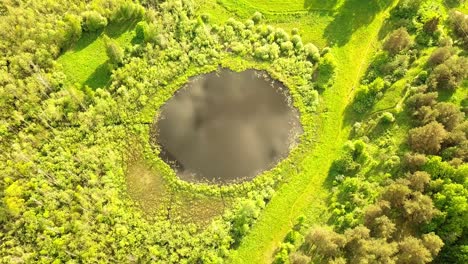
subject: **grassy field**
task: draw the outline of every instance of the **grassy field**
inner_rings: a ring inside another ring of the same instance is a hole
[[[347,115],[346,107],[353,95],[359,81],[369,63],[375,49],[378,45],[378,33],[388,13],[386,12],[393,1],[376,1],[371,4],[362,5],[359,0],[348,0],[338,7],[333,14],[310,11],[307,15],[298,19],[291,18],[287,21],[276,22],[272,20],[267,22],[287,29],[297,27],[300,31],[304,40],[313,42],[322,47],[328,45],[333,46],[333,54],[339,63],[337,71],[337,80],[333,87],[322,94],[323,102],[321,112],[317,117],[317,123],[319,140],[316,145],[298,166],[296,175],[292,176],[288,182],[282,185],[264,211],[250,233],[242,242],[240,246],[233,254],[231,259],[232,263],[270,263],[275,250],[282,241],[299,216],[303,215],[307,217],[309,225],[320,224],[327,220],[326,203],[330,186],[328,174],[332,161],[338,157],[339,150],[348,137],[351,124],[359,117]],[[267,6],[273,12],[281,10],[282,6],[271,4]],[[248,14],[251,10],[247,8],[244,12],[237,10],[236,15]],[[219,16],[216,22],[220,22],[227,16]],[[254,4],[261,6],[260,1]],[[236,7],[241,8],[246,7],[241,5]],[[207,12],[202,8],[201,12]]]
[[[63,67],[63,71],[66,73],[68,78],[73,84],[86,85],[94,89],[106,86],[109,80],[111,72],[107,64],[107,57],[103,38],[105,34],[118,42],[121,47],[124,47],[133,40],[135,35],[133,29],[136,23],[127,23],[125,24],[111,24],[103,31],[92,33],[83,33],[82,38],[58,59],[59,64]]]
[[[251,231],[232,255],[231,262],[236,263],[270,263],[275,250],[300,215],[306,216],[308,225],[324,223],[328,217],[326,204],[331,185],[328,174],[332,161],[336,159],[343,144],[347,140],[351,126],[358,117],[347,114],[347,105],[351,100],[360,79],[367,67],[378,44],[378,34],[392,0],[379,0],[363,5],[361,0],[333,1],[292,1],[287,4],[283,1],[213,0],[200,0],[198,12],[209,14],[213,23],[221,24],[232,16],[243,19],[249,18],[257,9],[267,14],[267,23],[290,30],[298,28],[304,42],[313,42],[322,48],[326,46],[334,47],[332,52],[338,63],[336,85],[322,93],[322,101],[321,108],[316,116],[318,141],[302,161],[297,164],[296,172],[278,189],[276,194],[263,212]],[[103,41],[104,34],[116,39],[122,47],[131,42],[134,37],[133,25],[111,25],[105,31],[91,34],[84,34],[81,40],[60,58],[59,62],[72,82],[96,88],[105,86],[109,80],[110,72],[107,66],[107,58]],[[145,167],[135,166],[129,168],[132,173],[144,176],[129,184],[134,187],[132,196],[137,196],[154,188],[161,188],[162,184],[147,176],[153,173]],[[149,211],[153,206],[143,204]],[[220,213],[213,211],[213,216]],[[324,9],[319,11],[313,9]],[[192,207],[187,203],[188,208]]]

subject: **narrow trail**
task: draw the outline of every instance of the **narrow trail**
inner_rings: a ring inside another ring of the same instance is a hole
[[[323,93],[324,104],[330,109],[317,118],[320,123],[318,131],[319,141],[305,156],[303,160],[298,163],[298,173],[290,178],[288,182],[280,186],[276,194],[264,210],[250,232],[243,240],[239,248],[233,252],[230,262],[235,263],[271,263],[274,252],[294,224],[298,216],[303,215],[307,217],[309,223],[316,224],[322,224],[327,218],[326,202],[330,191],[326,185],[329,169],[332,163],[339,155],[339,150],[348,137],[349,127],[344,127],[344,114],[346,107],[353,95],[374,50],[380,28],[388,12],[384,11],[378,14],[372,22],[366,27],[356,31],[351,40],[345,46],[333,48],[333,53],[339,64],[337,70],[337,78],[334,86]],[[361,47],[361,43],[367,43],[363,53]],[[359,67],[352,68],[356,61],[360,62]]]
[[[363,74],[362,69],[363,71],[364,65],[366,65],[367,64],[371,54],[370,55],[371,48],[378,40],[378,32],[376,32],[374,36],[369,42],[366,47],[366,49],[361,61],[358,72],[356,73],[355,78],[353,85],[349,91],[347,98],[347,103],[349,103],[352,98],[353,98],[356,87],[359,83]],[[297,210],[296,206],[299,201],[304,200],[303,198],[309,194],[305,192],[303,193],[302,193],[300,197],[298,197],[292,206],[289,212],[290,225],[293,226],[295,223],[295,219],[291,216],[293,216],[293,212]],[[312,180],[306,188],[306,189],[310,189],[311,186],[316,184],[316,182],[313,181]],[[342,131],[342,129],[341,128],[340,131],[340,135]]]

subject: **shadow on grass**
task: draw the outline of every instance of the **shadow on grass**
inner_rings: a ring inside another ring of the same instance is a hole
[[[100,37],[103,33],[114,39],[119,37],[126,32],[133,29],[139,21],[124,21],[122,22],[118,22],[109,24],[105,29],[101,29],[95,32],[83,32],[81,38],[75,43],[70,47],[75,53],[84,49]],[[66,49],[63,51],[66,52]]]
[[[339,46],[342,46],[348,43],[353,33],[360,28],[370,24],[374,19],[376,15],[387,8],[394,1],[390,0],[376,0],[363,2],[362,0],[346,0],[338,10],[332,22],[325,28],[324,36],[330,44],[335,44]]]
[[[101,34],[102,34],[103,30],[100,30],[96,32],[84,32],[81,37],[75,44],[71,46],[71,50],[75,52],[81,51],[98,39]]]
[[[126,32],[132,30],[136,25],[139,21],[134,20],[132,21],[125,21],[112,23],[107,26],[104,32],[107,35],[111,38],[115,38],[114,39],[119,37]]]
[[[88,78],[83,84],[88,86],[94,90],[101,87],[105,87],[108,83],[110,80],[111,72],[107,63],[108,62],[105,62],[96,68],[96,69]]]

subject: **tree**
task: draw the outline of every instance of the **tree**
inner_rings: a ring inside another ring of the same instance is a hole
[[[451,11],[449,17],[450,17],[450,21],[455,34],[465,42],[465,45],[468,45],[468,34],[467,36],[468,28],[468,15],[465,14],[459,11]]]
[[[383,48],[392,55],[395,55],[410,47],[411,45],[411,38],[409,34],[406,29],[407,28],[402,27],[392,32],[388,38],[385,42]]]
[[[436,112],[437,110],[437,115],[436,119],[439,123],[443,124],[445,128],[447,131],[451,131],[459,124],[464,120],[465,114],[462,112],[460,110],[455,104],[446,102],[440,102],[442,103],[438,103],[435,107]]]
[[[422,237],[422,242],[425,247],[430,251],[432,256],[435,257],[440,251],[444,244],[441,238],[433,233],[424,234]]]
[[[291,254],[290,259],[291,264],[309,264],[311,262],[311,258],[307,256],[300,253],[295,252]]]
[[[408,169],[412,172],[419,170],[422,166],[426,163],[427,159],[425,155],[417,153],[405,153],[404,160],[405,167]]]
[[[106,49],[106,53],[109,59],[110,63],[114,65],[118,65],[122,64],[124,57],[124,53],[123,49],[119,46],[117,42],[111,39],[107,36],[104,36],[104,41]]]
[[[91,32],[95,32],[107,26],[108,20],[96,11],[86,11],[82,13],[82,14],[84,25],[84,26],[83,30]]]
[[[438,93],[436,92],[433,92],[429,93],[417,93],[408,98],[406,104],[410,109],[410,110],[414,111],[418,109],[423,106],[432,106],[436,104],[437,102]]]
[[[307,43],[304,47],[304,51],[306,55],[308,58],[313,60],[314,61],[318,61],[320,57],[320,54],[319,50],[315,45],[311,43]]]
[[[452,91],[456,89],[462,80],[466,78],[468,74],[468,58],[462,57],[453,56],[442,64],[438,65],[430,75],[427,81],[429,87],[433,89],[439,89]]]
[[[326,228],[322,227],[315,227],[306,235],[305,240],[305,244],[309,250],[312,250],[314,245],[316,253],[326,258],[331,258],[338,257],[341,253],[341,248],[345,245],[346,241],[344,236]]]
[[[82,26],[81,28],[82,18],[79,16],[73,15],[68,13],[65,17],[65,21],[67,24],[67,26],[63,34],[64,34],[64,43],[68,44],[68,45],[75,42],[76,41],[81,38],[82,34]]]
[[[398,250],[399,248],[397,263],[400,264],[424,264],[432,261],[432,257],[431,252],[423,245],[422,241],[412,236],[404,237],[401,242],[398,243]]]
[[[414,190],[421,192],[424,192],[425,189],[429,183],[431,179],[429,174],[427,172],[421,171],[417,171],[412,174],[411,174],[407,177],[410,183],[410,187]]]
[[[453,48],[448,46],[443,46],[445,47],[440,47],[435,50],[431,55],[428,61],[429,65],[433,67],[439,65],[443,63],[451,57],[453,53]]]
[[[440,151],[443,140],[447,137],[447,133],[443,126],[437,122],[432,122],[424,126],[412,129],[409,132],[408,142],[413,151],[426,154],[436,154]]]
[[[437,212],[434,207],[431,198],[418,192],[415,192],[405,200],[403,204],[404,214],[408,224],[412,224],[413,226],[417,226],[424,223],[429,223]]]

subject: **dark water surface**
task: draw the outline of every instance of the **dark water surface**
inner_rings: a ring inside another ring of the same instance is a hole
[[[295,144],[297,137],[302,131],[297,111],[291,105],[287,89],[279,82],[273,80],[263,71],[248,70],[240,73],[221,68],[218,72],[214,72],[193,78],[182,88],[161,108],[161,112],[153,128],[153,139],[162,147],[161,157],[177,171],[177,175],[183,180],[199,182],[209,181],[219,183],[227,183],[251,179],[261,172],[275,166],[279,161],[287,156],[291,147]]]

